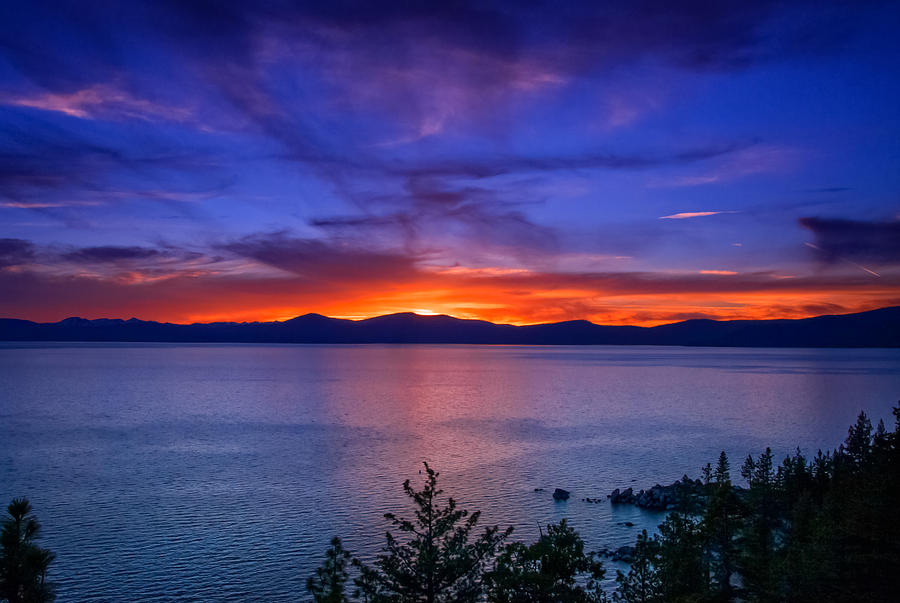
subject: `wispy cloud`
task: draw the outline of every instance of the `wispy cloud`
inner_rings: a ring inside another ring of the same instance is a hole
[[[123,184],[128,183],[147,197],[163,195],[162,187],[167,187],[166,198],[197,196],[213,191],[221,191],[223,179],[219,166],[220,158],[211,152],[182,145],[174,149],[164,140],[151,136],[134,139],[105,137],[102,130],[90,131],[62,127],[43,117],[12,114],[0,127],[0,201],[3,207],[23,209],[46,209],[102,205],[123,197]],[[185,186],[185,176],[189,176],[189,184]]]
[[[42,209],[53,208],[76,207],[91,207],[103,205],[103,203],[98,201],[5,201],[0,203],[0,207],[4,208],[19,209]]]
[[[150,121],[166,120],[182,122],[192,118],[193,112],[186,108],[163,105],[134,95],[111,84],[95,84],[70,92],[41,92],[29,94],[8,94],[0,95],[0,104],[38,109],[43,111],[56,112],[81,119],[138,119]]]
[[[686,219],[711,216],[714,215],[740,213],[735,210],[727,210],[725,211],[707,211],[687,212],[683,212],[659,217],[659,219]]]
[[[794,169],[800,164],[803,154],[799,149],[769,144],[752,144],[744,147],[731,154],[722,156],[720,160],[710,165],[705,165],[696,173],[671,177],[653,179],[648,185],[652,188],[682,188],[703,186],[729,182],[756,175],[788,172]]]

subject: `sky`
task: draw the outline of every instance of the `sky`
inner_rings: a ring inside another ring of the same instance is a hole
[[[282,320],[310,312],[353,319],[409,311],[521,324],[586,319],[599,324],[654,325],[692,318],[740,319],[795,318],[900,306],[900,3],[811,1],[447,2],[42,1],[0,3],[0,316],[45,321],[81,316],[184,322]]]

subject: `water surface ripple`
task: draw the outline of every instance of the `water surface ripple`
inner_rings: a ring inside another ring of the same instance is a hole
[[[860,408],[886,421],[900,393],[900,350],[786,350],[632,347],[188,345],[146,344],[0,344],[0,503],[17,496],[29,496],[45,528],[43,543],[58,554],[51,570],[62,601],[292,601],[303,597],[303,586],[333,534],[344,536],[347,546],[367,559],[378,551],[386,526],[382,513],[406,509],[400,485],[407,477],[417,480],[423,459],[441,471],[443,486],[466,507],[482,510],[485,523],[515,526],[518,539],[534,540],[541,525],[567,516],[593,548],[631,543],[637,530],[620,525],[627,520],[651,528],[661,518],[634,509],[582,502],[583,497],[602,497],[616,486],[645,486],[699,473],[699,467],[726,449],[736,469],[744,457],[771,444],[779,457],[799,446],[806,452],[838,444]],[[555,504],[549,495],[556,486],[573,491],[570,502]]]

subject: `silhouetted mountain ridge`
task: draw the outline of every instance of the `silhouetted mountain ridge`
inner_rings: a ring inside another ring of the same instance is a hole
[[[165,342],[230,343],[434,343],[556,345],[663,345],[737,347],[900,347],[900,310],[899,306],[853,314],[830,315],[801,319],[716,321],[705,319],[696,319],[652,327],[597,325],[584,320],[520,326],[456,318],[444,315],[392,314],[355,321],[309,313],[286,321],[239,323],[228,322],[179,324],[140,320],[67,318],[55,323],[39,323],[18,319],[0,319],[0,341]]]

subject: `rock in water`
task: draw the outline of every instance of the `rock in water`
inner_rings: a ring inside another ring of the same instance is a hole
[[[632,488],[621,491],[617,488],[607,496],[612,504],[632,504],[641,508],[659,511],[676,509],[682,504],[692,503],[701,504],[705,503],[708,495],[706,486],[699,480],[692,481],[686,475],[681,480],[667,486],[657,484],[647,490],[641,490],[635,494]]]
[[[554,500],[559,501],[563,501],[568,500],[570,496],[570,492],[560,488],[556,488],[552,495]]]
[[[622,561],[628,563],[632,563],[635,551],[635,547],[629,546],[622,546],[615,551],[612,555],[612,561]]]

